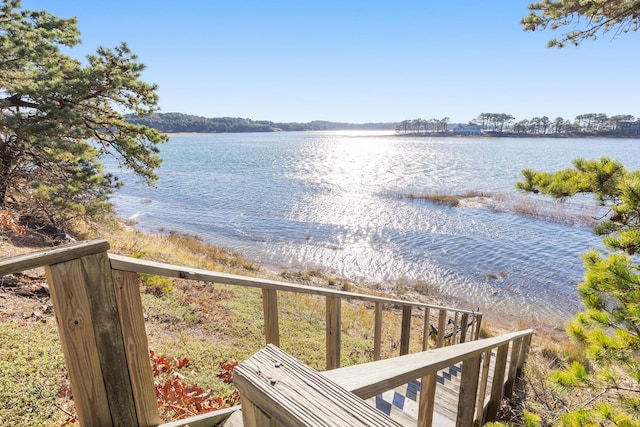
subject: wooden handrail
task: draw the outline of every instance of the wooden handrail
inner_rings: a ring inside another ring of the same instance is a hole
[[[519,338],[533,334],[533,330],[528,329],[499,336],[426,351],[373,362],[350,366],[323,372],[325,376],[364,399],[369,398],[381,393],[440,370]]]
[[[504,396],[511,397],[517,373],[521,371],[525,362],[533,331],[525,330],[487,339],[422,352],[323,372],[324,376],[363,399],[367,399],[417,379],[421,379],[420,399],[418,409],[418,426],[432,426],[435,405],[436,377],[438,371],[462,363],[456,422],[456,426],[482,425],[485,421],[495,421],[499,403]],[[487,397],[487,385],[492,353],[497,348],[491,391]],[[507,370],[507,356],[511,344],[510,363]]]
[[[86,256],[108,251],[110,247],[108,242],[104,239],[98,239],[94,240],[79,242],[44,250],[29,253],[7,258],[0,259],[0,276],[16,273],[35,268],[43,267],[77,259]]]
[[[416,302],[336,290],[318,287],[301,285],[278,281],[249,277],[175,265],[127,257],[109,253],[112,267],[117,270],[136,272],[178,278],[212,282],[223,284],[276,290],[289,292],[310,294],[328,297],[334,297],[371,302],[378,302],[403,306],[421,307],[473,315],[480,314],[473,311]]]
[[[277,302],[277,291],[308,294],[326,297],[326,369],[334,369],[340,367],[341,333],[340,307],[342,299],[359,300],[375,304],[374,361],[381,358],[380,335],[382,318],[380,309],[383,303],[402,307],[402,321],[400,341],[400,355],[406,355],[409,350],[412,309],[418,307],[425,310],[425,314],[429,314],[430,310],[439,310],[437,333],[435,337],[436,347],[444,347],[448,313],[455,313],[455,319],[449,339],[449,344],[456,344],[458,338],[460,342],[466,341],[468,326],[467,321],[471,315],[472,328],[469,340],[478,340],[482,314],[471,311],[416,302],[336,290],[312,286],[306,286],[284,282],[230,274],[151,261],[110,254],[109,257],[114,270],[148,274],[262,289],[265,327],[265,339],[267,344],[279,345]],[[428,346],[429,333],[423,336],[423,350]],[[429,318],[425,317],[425,327],[429,322]],[[463,319],[460,324],[458,319]]]

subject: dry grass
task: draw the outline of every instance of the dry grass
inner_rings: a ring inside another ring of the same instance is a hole
[[[583,227],[594,227],[602,216],[600,209],[594,204],[579,203],[575,204],[569,203],[565,200],[558,200],[542,195],[518,194],[485,192],[474,190],[467,190],[461,194],[452,194],[435,191],[420,193],[396,193],[391,196],[401,199],[426,201],[431,203],[447,205],[453,207],[476,209],[484,207],[496,213],[504,212],[551,222]]]

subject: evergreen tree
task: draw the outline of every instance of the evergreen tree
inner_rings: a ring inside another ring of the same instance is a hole
[[[568,43],[576,45],[587,39],[596,39],[599,33],[612,31],[616,34],[639,30],[640,26],[640,0],[593,0],[589,1],[581,0],[545,0],[529,5],[530,14],[521,21],[525,29],[531,31],[549,28],[553,30],[567,26],[573,29],[563,35],[560,39],[554,38],[548,42],[548,47],[563,47]]]
[[[126,122],[122,112],[146,115],[156,110],[158,100],[155,86],[139,80],[144,67],[124,43],[112,49],[100,47],[95,54],[87,57],[86,65],[62,53],[60,47],[71,48],[80,42],[75,18],[62,19],[43,11],[20,10],[20,0],[4,0],[0,5],[0,209],[13,209],[28,219],[62,226],[70,219],[79,215],[97,215],[109,210],[108,195],[118,184],[116,177],[105,173],[99,160],[102,155],[113,155],[121,166],[131,169],[151,185],[157,178],[153,171],[160,163],[156,144],[165,140],[165,136],[151,128]]]
[[[609,216],[594,229],[596,233],[603,236],[603,242],[609,252],[604,254],[593,248],[583,255],[586,272],[584,281],[577,288],[585,309],[569,323],[568,332],[571,337],[586,347],[588,357],[598,369],[594,372],[589,372],[586,367],[575,362],[568,370],[556,374],[555,381],[566,387],[586,386],[602,388],[602,399],[592,407],[568,413],[562,421],[567,425],[638,425],[640,418],[640,263],[636,256],[640,251],[640,171],[631,172],[626,170],[621,163],[608,158],[592,161],[579,158],[573,162],[574,167],[553,173],[537,172],[527,169],[522,172],[525,180],[516,184],[517,188],[551,195],[555,197],[569,197],[578,193],[593,193],[600,203],[609,208]]]

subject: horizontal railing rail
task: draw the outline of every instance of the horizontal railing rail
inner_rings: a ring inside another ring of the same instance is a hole
[[[372,302],[379,302],[397,305],[436,309],[443,309],[461,314],[476,315],[480,313],[474,311],[441,306],[430,304],[357,293],[312,286],[301,285],[285,282],[224,273],[145,260],[113,254],[108,254],[113,269],[125,271],[158,275],[169,277],[213,282],[223,284],[275,290],[298,293],[303,293],[329,297],[337,297]]]
[[[408,354],[411,328],[411,321],[414,309],[423,309],[424,321],[423,325],[422,350],[428,350],[430,336],[435,337],[435,347],[443,347],[446,340],[450,345],[472,340],[478,340],[482,317],[481,313],[430,304],[357,293],[251,277],[236,275],[145,260],[110,254],[112,269],[117,270],[238,286],[250,287],[262,289],[266,344],[279,345],[278,300],[277,291],[309,294],[326,298],[326,311],[327,369],[334,369],[340,366],[341,300],[357,300],[375,304],[374,313],[374,360],[380,360],[381,356],[382,309],[384,304],[402,307],[402,315],[400,339],[400,355]],[[431,325],[429,318],[436,311],[437,327]]]

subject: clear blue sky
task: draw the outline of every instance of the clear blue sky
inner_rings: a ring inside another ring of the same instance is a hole
[[[416,118],[449,118],[465,123],[483,112],[510,113],[518,120],[543,115],[573,119],[581,113],[631,114],[640,117],[640,54],[640,33],[617,36],[607,33],[600,40],[558,50],[546,48],[546,42],[555,32],[524,32],[518,21],[527,14],[528,1],[514,0],[466,1],[405,0],[385,1],[256,1],[184,0],[180,1],[94,0],[22,0],[25,9],[44,9],[61,17],[77,16],[83,43],[70,52],[80,59],[100,46],[112,47],[124,40],[147,66],[143,79],[159,85],[161,112],[179,112],[210,117],[228,116],[287,122],[319,120],[354,122],[385,122]]]

